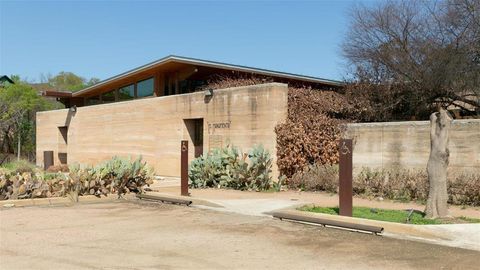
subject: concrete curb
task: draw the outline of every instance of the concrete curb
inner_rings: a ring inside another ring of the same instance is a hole
[[[383,227],[384,231],[381,235],[392,238],[425,242],[439,245],[463,248],[473,250],[480,251],[480,246],[479,242],[480,238],[480,225],[474,224],[451,224],[425,225],[403,224],[391,222],[371,220],[367,219],[341,216],[309,212],[297,210],[291,208],[277,211],[275,212],[290,213],[307,217],[315,217],[358,224]]]
[[[19,207],[42,206],[53,206],[70,205],[74,205],[75,203],[71,201],[68,197],[53,197],[49,198],[37,198],[29,199],[9,200],[5,200],[0,202],[3,208],[10,207]],[[99,203],[117,201],[117,194],[111,194],[106,197],[102,197],[98,198],[98,197],[92,195],[80,196],[78,198],[78,203]],[[134,194],[126,194],[122,196],[125,199],[130,200],[135,198]]]
[[[219,208],[223,208],[223,206],[209,201],[189,196],[179,196],[166,193],[154,192],[145,192],[146,195],[159,196],[175,199],[188,200],[192,201],[192,205],[200,205],[210,207]]]
[[[407,235],[411,237],[428,239],[429,240],[450,240],[450,239],[439,233],[431,230],[423,225],[402,224],[390,222],[372,220],[360,218],[341,216],[318,213],[309,212],[297,210],[287,209],[289,210],[282,210],[276,212],[289,213],[299,215],[307,217],[316,217],[338,221],[347,222],[357,224],[374,226],[383,227],[386,234],[392,234]]]
[[[30,199],[8,200],[0,201],[1,208],[18,207],[45,206],[59,206],[74,205],[75,203],[71,201],[68,197],[53,197],[49,198],[36,198]],[[187,200],[191,200],[193,204],[198,205],[217,208],[223,208],[223,206],[209,201],[197,198],[191,197],[177,196],[166,193],[152,192],[147,192],[144,194],[161,196],[170,198]],[[117,201],[117,194],[111,194],[106,197],[102,196],[101,198],[91,195],[79,196],[78,203],[103,203],[108,202]],[[124,194],[123,197],[125,199],[131,201],[137,200],[134,193]]]

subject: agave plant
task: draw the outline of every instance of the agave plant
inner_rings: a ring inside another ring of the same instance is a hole
[[[249,180],[248,189],[259,190],[266,190],[270,188],[271,181],[272,161],[269,152],[260,145],[253,148],[249,153],[250,165],[248,169]]]
[[[248,154],[240,152],[238,148],[228,145],[224,148],[218,148],[192,161],[189,170],[189,183],[191,187],[198,188],[210,187],[223,188],[229,188],[243,190],[265,190],[270,187],[271,177],[270,177],[272,162],[269,153],[261,146],[254,147]]]
[[[99,196],[111,193],[117,193],[119,199],[122,194],[129,192],[143,192],[143,186],[153,183],[153,172],[149,166],[139,157],[132,162],[129,158],[122,158],[116,156],[111,159],[92,167],[76,165],[71,166],[67,190],[77,190],[81,194],[89,194]]]

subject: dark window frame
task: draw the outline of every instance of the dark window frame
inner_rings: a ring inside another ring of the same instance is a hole
[[[118,88],[117,91],[117,102],[126,101],[132,100],[137,98],[136,87],[136,82],[128,84],[127,84],[123,86]],[[131,86],[133,86],[133,97],[130,99],[124,99],[122,100],[120,99],[121,89],[126,88]]]
[[[91,106],[98,105],[102,104],[101,93],[100,95],[96,95],[87,97],[85,99],[85,106]],[[92,104],[90,103],[91,101],[92,100],[98,101],[96,103]]]
[[[102,102],[102,104],[113,103],[118,101],[117,98],[118,95],[117,90],[119,89],[115,89],[105,92],[103,92],[100,96],[100,98]],[[107,101],[104,98],[105,95],[109,93],[113,93],[113,101],[104,102]]]
[[[152,76],[145,79],[139,80],[135,82],[136,87],[135,88],[135,98],[138,99],[147,98],[155,96],[155,76]],[[138,84],[144,82],[149,81],[147,80],[151,80],[152,82],[152,84],[151,95],[143,96],[138,96]]]

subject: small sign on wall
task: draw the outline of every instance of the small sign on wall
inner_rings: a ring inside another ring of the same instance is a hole
[[[214,134],[216,129],[230,129],[231,123],[231,122],[229,119],[228,121],[220,122],[213,122],[215,123],[209,122],[207,123],[208,127],[208,133],[210,134]]]

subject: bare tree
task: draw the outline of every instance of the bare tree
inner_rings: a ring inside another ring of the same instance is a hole
[[[388,108],[398,109],[406,115],[427,115],[434,110],[439,103],[444,107],[454,105],[463,110],[474,114],[480,112],[480,0],[445,0],[443,1],[386,1],[375,7],[359,7],[353,10],[350,30],[343,44],[343,53],[351,66],[354,81],[362,83],[384,85],[382,90],[392,95],[383,105]]]
[[[346,90],[358,107],[371,107],[370,111],[362,112],[360,116],[372,121],[415,117],[425,118],[439,107],[448,108],[454,106],[471,115],[480,116],[480,0],[456,0],[416,1],[401,0],[397,1],[386,1],[376,6],[370,7],[361,6],[353,10],[350,30],[343,44],[343,53],[351,66],[354,82]],[[427,216],[432,218],[446,216],[448,199],[446,177],[449,156],[448,147],[448,131],[451,120],[446,110],[442,109],[430,115],[431,127],[431,152],[427,167],[430,187],[426,211]]]
[[[447,217],[448,213],[447,202],[448,202],[447,185],[447,169],[449,161],[449,150],[448,146],[449,140],[449,130],[452,119],[447,111],[441,108],[439,111],[430,115],[431,129],[430,133],[431,143],[431,150],[427,166],[427,170],[429,182],[429,189],[428,198],[425,211],[427,218]]]

